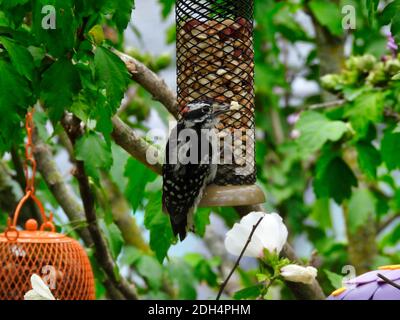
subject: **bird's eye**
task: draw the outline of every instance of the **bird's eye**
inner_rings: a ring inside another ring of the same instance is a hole
[[[209,113],[211,109],[211,107],[210,106],[207,106],[203,107],[204,114],[205,113]]]

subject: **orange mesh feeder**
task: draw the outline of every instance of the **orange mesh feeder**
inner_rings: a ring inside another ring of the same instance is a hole
[[[34,193],[34,177],[36,166],[33,156],[33,147],[31,139],[31,134],[33,126],[32,113],[28,113],[27,119],[28,141],[26,155],[25,171],[27,178],[26,194],[21,200],[17,207],[12,221],[8,218],[8,225],[6,231],[0,235],[0,300],[24,300],[24,294],[31,289],[30,277],[34,274],[39,275],[48,286],[57,300],[90,300],[95,299],[94,278],[90,263],[86,252],[76,240],[55,232],[55,227],[52,221],[53,215],[47,218],[42,204]],[[29,198],[37,204],[43,220],[43,224],[39,227],[37,221],[33,219],[28,220],[25,225],[25,230],[17,230],[17,224],[20,210]],[[31,163],[32,171],[32,177],[28,178],[27,162]]]

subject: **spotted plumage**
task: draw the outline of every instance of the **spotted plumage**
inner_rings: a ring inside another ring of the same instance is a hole
[[[198,101],[190,104],[185,108],[182,118],[171,132],[166,148],[165,161],[163,168],[163,210],[169,214],[172,227],[174,234],[179,236],[181,240],[185,239],[187,231],[193,231],[193,216],[197,206],[203,194],[205,187],[214,180],[217,169],[217,164],[212,161],[213,156],[211,142],[209,138],[209,130],[214,128],[220,114],[229,111],[229,106],[216,104],[210,101]]]

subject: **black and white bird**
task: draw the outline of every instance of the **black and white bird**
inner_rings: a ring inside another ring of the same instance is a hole
[[[217,170],[217,165],[210,138],[210,131],[215,128],[220,115],[229,111],[231,106],[205,100],[199,100],[191,103],[186,106],[183,111],[182,117],[178,122],[176,127],[172,130],[166,147],[165,160],[163,167],[163,210],[169,214],[172,227],[175,236],[179,235],[181,241],[185,238],[188,231],[193,231],[193,216],[197,206],[201,199],[205,187],[214,180]]]

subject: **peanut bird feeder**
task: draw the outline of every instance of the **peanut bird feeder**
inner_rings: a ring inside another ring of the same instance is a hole
[[[256,184],[254,117],[254,59],[253,36],[253,0],[177,0],[176,5],[177,33],[177,80],[178,106],[180,115],[187,104],[197,100],[210,100],[224,104],[230,104],[234,111],[223,116],[217,126],[217,136],[220,141],[220,159],[214,184],[208,187],[200,204],[202,206],[236,206],[257,204],[265,202],[264,194]],[[225,152],[227,145],[231,145],[229,153]]]
[[[37,274],[46,282],[55,298],[59,300],[90,300],[95,299],[94,278],[90,263],[85,251],[77,241],[62,234],[55,232],[55,227],[52,221],[52,213],[47,218],[43,205],[35,195],[34,181],[36,169],[36,164],[33,154],[32,134],[33,128],[32,112],[28,112],[26,126],[28,134],[28,142],[26,146],[26,153],[25,172],[27,181],[26,186],[26,193],[18,205],[12,219],[8,218],[8,225],[4,233],[0,234],[0,300],[24,300],[24,294],[31,289],[30,279],[33,274]],[[18,219],[21,209],[29,199],[33,200],[39,208],[43,222],[39,228],[37,220],[29,219],[25,225],[25,231],[17,228]],[[28,170],[28,164],[30,164],[32,170]]]

